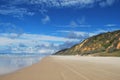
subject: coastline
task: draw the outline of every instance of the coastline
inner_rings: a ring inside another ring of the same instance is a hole
[[[96,57],[74,56],[60,56],[56,55],[58,56],[51,56],[43,58],[40,62],[33,65],[29,67],[24,68],[15,72],[1,76],[0,75],[0,80],[102,80],[120,80],[120,58],[118,57]]]

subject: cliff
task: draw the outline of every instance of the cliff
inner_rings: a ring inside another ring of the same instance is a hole
[[[101,33],[101,34],[88,38],[79,44],[76,45],[70,48],[59,51],[56,53],[54,54],[59,55],[96,55],[100,56],[98,55],[103,56],[120,56],[120,30],[116,30],[118,31],[109,32],[105,33]]]

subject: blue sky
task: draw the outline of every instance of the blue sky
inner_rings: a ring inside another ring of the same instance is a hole
[[[53,53],[61,49],[69,47],[83,40],[88,37],[104,32],[106,32],[120,29],[120,1],[118,0],[0,0],[0,52],[3,53]]]

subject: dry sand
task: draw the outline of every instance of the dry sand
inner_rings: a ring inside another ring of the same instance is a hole
[[[120,80],[120,58],[118,57],[89,57],[71,56],[50,56],[45,58],[39,63],[33,65],[29,67],[22,69],[10,74],[5,75],[0,77],[0,80]]]

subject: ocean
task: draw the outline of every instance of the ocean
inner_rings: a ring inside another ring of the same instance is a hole
[[[25,53],[15,53],[17,54],[13,53],[15,54],[12,53],[10,54],[0,54],[0,75],[2,75],[10,73],[23,68],[28,66],[32,66],[31,65],[36,63],[40,61],[40,60],[46,56],[49,56],[49,54],[42,54],[28,53],[29,54]]]

